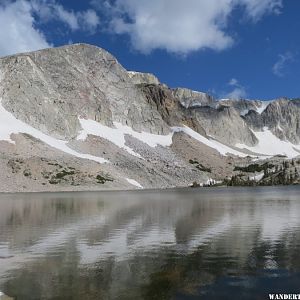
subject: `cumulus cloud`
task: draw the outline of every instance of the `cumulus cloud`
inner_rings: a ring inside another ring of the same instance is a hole
[[[163,49],[175,53],[186,54],[193,51],[208,48],[216,50],[222,50],[230,47],[233,43],[233,39],[226,31],[228,19],[235,8],[240,7],[244,10],[248,20],[257,21],[266,14],[273,13],[278,14],[282,5],[282,0],[191,0],[187,1],[179,0],[110,0],[104,1],[98,0],[93,0],[94,4],[106,8],[110,15],[110,26],[112,31],[117,34],[129,34],[133,47],[141,52],[148,53],[155,49]]]
[[[76,12],[72,10],[67,10],[59,3],[54,0],[31,0],[30,2],[32,6],[34,11],[38,16],[40,21],[46,23],[53,20],[62,22],[66,24],[72,31],[79,30],[85,30],[94,31],[99,26],[100,22],[100,18],[94,10],[90,9],[84,11],[80,11]]]
[[[244,5],[246,9],[246,13],[248,17],[252,19],[253,21],[257,21],[263,17],[263,15],[268,14],[280,14],[281,12],[282,4],[282,0],[240,0],[241,5]]]
[[[232,78],[228,83],[228,85],[233,86],[239,85],[238,84],[238,80],[234,78]]]
[[[73,32],[80,30],[92,33],[96,32],[100,24],[99,13],[101,17],[102,30],[108,27],[110,32],[114,34],[125,34],[129,36],[133,47],[144,53],[149,53],[155,49],[161,49],[174,53],[185,54],[203,49],[223,50],[231,46],[235,42],[227,30],[228,20],[235,8],[240,7],[245,14],[246,20],[256,22],[267,14],[279,14],[282,6],[282,0],[185,0],[91,0],[95,8],[99,8],[98,14],[95,10],[76,11],[65,8],[60,0],[0,0],[0,27],[6,29],[1,31],[0,50],[0,55],[4,55],[19,52],[39,49],[51,46],[42,32],[37,29],[39,24],[54,21],[63,24]]]
[[[142,0],[117,0],[116,4],[118,11],[123,13],[115,15],[111,23],[112,28],[117,34],[125,33],[129,34],[131,38],[133,46],[137,49],[146,53],[158,48],[167,50],[171,52],[185,53],[202,48],[210,48],[218,50],[222,50],[230,46],[234,40],[222,30],[226,26],[227,16],[231,10],[231,0],[214,0],[206,1],[192,0],[188,2],[179,0],[154,0],[150,1]]]
[[[294,56],[291,52],[287,51],[286,53],[278,55],[278,59],[276,63],[274,64],[272,68],[273,74],[279,77],[283,77],[285,74],[285,70],[288,64],[294,61]]]
[[[28,2],[24,1],[18,1],[10,3],[6,2],[4,5],[0,5],[0,28],[2,28],[0,31],[0,56],[40,49],[49,47],[50,45],[46,40],[45,36],[38,30],[34,26],[35,21],[32,15],[32,7]]]
[[[100,24],[100,19],[96,12],[94,10],[90,9],[80,13],[79,18],[80,18],[83,25],[83,28],[92,32],[95,31]]]
[[[10,0],[0,2],[0,32],[0,56],[8,55],[23,52],[32,51],[53,46],[47,40],[45,36],[37,27],[37,23],[46,23],[52,21],[57,21],[64,24],[73,31],[80,30],[85,31],[94,32],[100,24],[100,20],[97,14],[94,10],[90,9],[83,11],[75,12],[71,10],[67,10],[60,4],[54,0],[18,0],[14,1]]]
[[[239,99],[246,98],[247,95],[245,87],[240,84],[237,79],[233,78],[228,82],[229,87],[230,86],[234,88],[230,91],[230,92],[226,94],[225,98],[234,99]]]

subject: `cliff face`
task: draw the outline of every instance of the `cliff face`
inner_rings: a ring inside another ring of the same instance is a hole
[[[300,154],[300,101],[283,99],[268,102],[243,100],[216,100],[208,94],[181,88],[172,89],[161,83],[154,75],[128,71],[123,68],[113,56],[104,50],[90,45],[79,44],[12,56],[0,59],[0,166],[6,171],[0,176],[1,190],[29,190],[31,185],[33,190],[66,189],[82,189],[186,186],[195,181],[204,183],[212,179],[221,179],[234,173],[234,161],[247,161],[247,155],[258,156],[279,154],[294,157]],[[266,136],[275,146],[273,150],[265,146]],[[17,183],[15,187],[8,183],[13,179]],[[282,141],[284,148],[278,147]]]
[[[96,47],[84,45],[74,45],[60,48],[46,50],[4,58],[0,60],[0,67],[2,75],[1,86],[2,102],[4,107],[13,113],[16,117],[46,133],[63,138],[75,137],[80,129],[80,125],[78,121],[78,116],[95,120],[111,126],[113,120],[126,124],[137,130],[143,130],[155,133],[167,133],[168,131],[158,112],[148,110],[146,99],[132,81],[126,70],[120,65],[114,57],[107,52]]]
[[[279,99],[269,104],[265,110],[261,115],[261,119],[264,126],[266,126],[270,128],[274,134],[283,140],[288,140],[295,144],[300,144],[300,100],[295,100],[291,101],[284,99]]]
[[[172,91],[175,98],[176,97],[180,102],[183,107],[188,108],[203,106],[209,106],[214,105],[214,98],[209,95],[205,93],[191,90],[183,88],[177,88]]]
[[[265,127],[269,128],[275,136],[282,140],[286,140],[295,144],[299,144],[300,142],[299,120],[300,116],[300,100],[292,100],[282,98],[271,101],[247,100],[224,100],[219,103],[234,108],[243,118],[249,127],[250,128],[256,131],[261,131]]]

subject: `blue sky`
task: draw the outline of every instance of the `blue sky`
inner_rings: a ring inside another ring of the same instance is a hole
[[[51,46],[58,46],[70,43],[84,42],[99,46],[111,52],[126,69],[153,73],[163,82],[172,87],[185,87],[210,93],[218,97],[238,97],[254,99],[271,99],[283,96],[291,98],[300,97],[300,17],[300,0],[145,0],[94,0],[88,1],[54,0],[0,0],[0,56],[39,49]]]

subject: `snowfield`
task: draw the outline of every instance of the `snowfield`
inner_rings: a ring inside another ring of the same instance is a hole
[[[111,142],[117,146],[124,149],[129,153],[140,158],[142,157],[132,149],[125,145],[125,134],[130,135],[151,147],[155,147],[159,145],[166,147],[172,145],[172,140],[173,132],[168,135],[158,135],[145,132],[140,132],[134,131],[131,127],[120,124],[122,123],[114,122],[115,129],[101,124],[93,120],[79,118],[80,123],[82,128],[81,132],[77,138],[77,140],[85,140],[88,135],[92,135],[104,138]]]
[[[228,154],[232,154],[237,156],[244,157],[248,156],[248,155],[239,151],[233,149],[215,140],[211,139],[209,139],[201,135],[190,128],[186,126],[182,127],[172,127],[173,132],[183,132],[185,133],[196,140],[216,150],[222,155],[227,156]]]
[[[220,154],[225,156],[229,154],[235,155],[241,157],[245,157],[249,155],[225,145],[215,140],[203,136],[186,126],[180,127],[172,127],[171,132],[167,135],[160,135],[143,132],[138,132],[129,127],[117,122],[113,123],[115,128],[108,127],[93,120],[80,118],[79,119],[82,129],[76,140],[86,140],[88,135],[93,135],[104,138],[119,147],[125,150],[132,155],[144,159],[131,148],[126,145],[125,135],[129,135],[135,138],[153,148],[159,145],[164,147],[168,147],[172,145],[172,137],[175,132],[183,132],[203,144],[218,151]],[[67,145],[68,141],[57,139],[45,134],[40,131],[21,121],[16,118],[1,105],[1,98],[0,100],[0,139],[11,143],[15,143],[11,138],[11,134],[26,133],[40,140],[46,144],[54,148],[76,157],[95,161],[99,163],[109,162],[103,158],[87,154],[80,153],[72,149]],[[252,147],[242,144],[236,144],[235,147],[242,150],[246,149],[256,154],[270,156],[279,155],[285,155],[289,158],[293,158],[300,155],[300,145],[295,145],[290,142],[281,140],[272,133],[268,128],[264,128],[261,132],[253,132],[259,141],[257,145]],[[140,188],[144,188],[139,183],[131,179],[125,178],[128,182]]]
[[[263,112],[272,101],[262,101],[262,106],[260,107],[256,107],[256,111],[260,114]]]
[[[7,141],[14,144],[15,143],[11,138],[11,134],[16,134],[23,133],[28,134],[40,140],[46,144],[54,148],[76,157],[95,161],[99,163],[109,162],[103,158],[85,154],[80,153],[72,149],[67,146],[68,141],[60,140],[47,135],[14,117],[10,112],[6,111],[2,105],[0,99],[0,140]]]
[[[175,132],[183,132],[200,142],[218,151],[222,155],[231,154],[246,158],[247,154],[241,152],[233,149],[215,140],[204,137],[190,128],[186,126],[182,127],[172,127],[172,132],[167,135],[158,135],[145,132],[140,132],[134,131],[131,127],[120,124],[122,123],[114,122],[115,129],[101,124],[93,120],[80,118],[79,120],[82,127],[82,131],[77,138],[77,140],[85,140],[88,135],[93,135],[101,137],[108,140],[117,146],[124,149],[129,153],[138,157],[141,156],[135,152],[129,147],[125,145],[125,135],[128,134],[151,147],[155,147],[159,145],[167,147],[172,145],[172,137]]]
[[[133,179],[127,178],[126,177],[127,182],[134,186],[138,187],[139,188],[143,189],[143,186],[139,183]]]
[[[258,182],[259,181],[264,177],[264,173],[261,173],[250,177],[250,180],[254,180]]]
[[[235,147],[242,149],[247,149],[253,152],[261,154],[273,156],[276,155],[285,155],[289,158],[293,158],[300,155],[300,145],[295,145],[290,142],[281,140],[277,137],[266,127],[262,130],[264,131],[258,132],[252,131],[255,135],[259,141],[257,145],[252,147],[242,144],[236,144]]]

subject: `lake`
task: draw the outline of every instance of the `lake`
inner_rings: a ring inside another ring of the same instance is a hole
[[[17,194],[0,194],[0,291],[14,299],[199,299],[269,299],[268,293],[300,293],[300,187],[233,188],[208,188],[155,191],[55,193]]]

